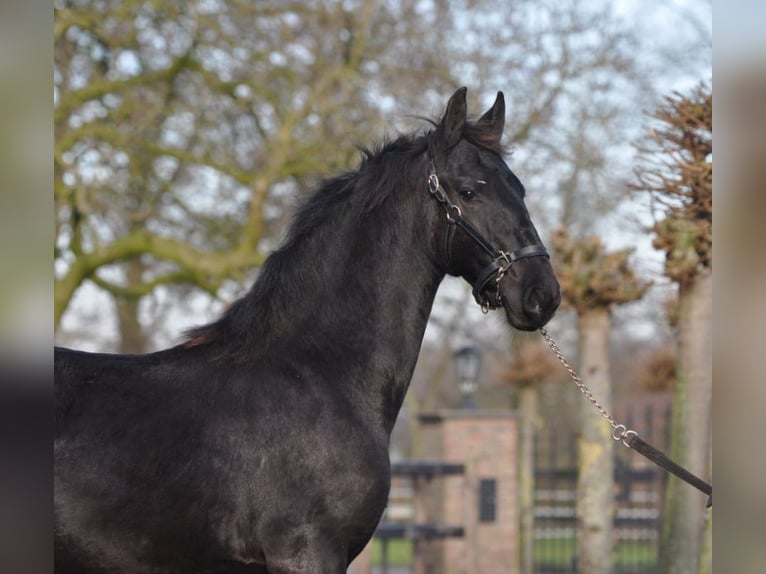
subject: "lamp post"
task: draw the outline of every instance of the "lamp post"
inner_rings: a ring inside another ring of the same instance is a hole
[[[455,363],[458,385],[462,398],[461,403],[461,408],[467,409],[476,408],[475,393],[478,383],[478,377],[481,365],[481,355],[479,350],[473,346],[464,346],[457,350],[454,354]]]

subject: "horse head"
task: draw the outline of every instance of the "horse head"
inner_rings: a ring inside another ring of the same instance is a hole
[[[499,91],[494,105],[476,122],[468,122],[466,108],[466,88],[460,88],[449,100],[445,114],[435,129],[429,142],[428,189],[442,207],[447,221],[438,225],[434,247],[441,255],[447,273],[465,278],[474,287],[474,296],[485,311],[503,306],[511,326],[529,331],[540,328],[550,320],[561,302],[560,288],[547,255],[524,202],[525,188],[503,159],[501,141],[505,120],[504,95]]]

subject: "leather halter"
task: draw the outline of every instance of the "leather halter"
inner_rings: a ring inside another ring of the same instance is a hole
[[[540,256],[550,257],[547,249],[541,244],[536,244],[525,246],[510,252],[498,249],[479,232],[463,215],[461,208],[450,201],[438,178],[433,158],[429,162],[428,188],[431,195],[445,210],[449,226],[445,239],[445,250],[447,261],[451,261],[451,245],[456,227],[460,227],[482,250],[493,259],[479,274],[473,285],[473,296],[484,312],[497,308],[502,303],[499,286],[502,279],[514,262],[526,258]],[[487,287],[494,278],[496,288],[494,298],[484,293]]]

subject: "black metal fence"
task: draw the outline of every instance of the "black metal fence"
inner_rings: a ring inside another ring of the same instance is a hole
[[[577,573],[576,545],[577,523],[576,511],[577,457],[576,437],[559,429],[545,429],[537,433],[535,448],[535,495],[534,552],[535,574],[550,574]],[[662,525],[661,521],[667,475],[638,454],[620,445],[615,448],[615,471],[614,480],[616,489],[614,527],[614,574],[644,574],[658,571],[659,547]],[[617,419],[663,450],[667,450],[670,415],[670,404],[666,397],[656,397],[634,402],[614,411]]]

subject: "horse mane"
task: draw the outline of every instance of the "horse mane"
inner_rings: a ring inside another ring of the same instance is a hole
[[[238,356],[264,333],[277,315],[272,295],[294,260],[296,248],[315,233],[326,222],[343,214],[359,217],[377,210],[395,190],[402,187],[411,171],[413,160],[428,150],[437,130],[431,129],[424,133],[404,134],[392,140],[384,141],[372,148],[359,147],[363,159],[356,169],[326,180],[307,198],[297,211],[281,246],[268,257],[250,291],[235,302],[215,321],[186,331],[182,346],[188,348],[223,343],[230,339],[239,349]],[[507,152],[479,122],[466,122],[463,138],[482,149],[502,156]],[[427,120],[435,127],[437,122]]]

